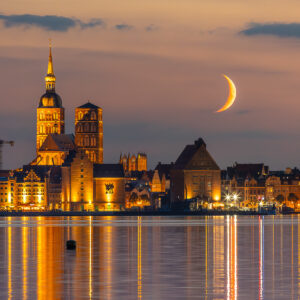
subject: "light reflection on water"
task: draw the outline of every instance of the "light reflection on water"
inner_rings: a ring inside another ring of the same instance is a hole
[[[9,217],[0,219],[0,299],[170,299],[298,299],[300,294],[300,216],[271,216],[261,217],[239,216],[217,216],[215,217],[69,217]],[[77,240],[77,251],[66,251],[65,242],[69,239]]]

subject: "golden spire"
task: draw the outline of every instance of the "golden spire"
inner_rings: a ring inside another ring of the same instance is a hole
[[[51,39],[49,39],[49,57],[48,66],[48,70],[47,75],[54,75],[53,70],[52,55],[52,50]]]
[[[49,53],[48,68],[47,75],[45,78],[46,86],[46,90],[49,91],[55,91],[55,83],[56,79],[54,75],[53,68],[52,55],[52,51],[51,38],[49,41]]]

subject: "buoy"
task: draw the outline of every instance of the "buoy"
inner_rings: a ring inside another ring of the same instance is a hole
[[[76,248],[76,241],[74,240],[68,240],[66,243],[66,248],[69,250],[75,250]]]

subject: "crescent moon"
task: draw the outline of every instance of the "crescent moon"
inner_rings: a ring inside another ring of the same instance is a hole
[[[225,111],[230,108],[233,104],[236,98],[236,88],[233,82],[228,76],[224,75],[223,75],[228,82],[229,86],[229,94],[226,102],[224,106],[217,111],[216,112],[218,113],[224,111]]]

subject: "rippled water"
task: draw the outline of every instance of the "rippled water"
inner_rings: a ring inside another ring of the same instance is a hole
[[[217,217],[37,217],[22,217],[0,218],[0,299],[130,299],[298,299],[300,294],[300,218],[296,216],[269,216],[265,217],[233,216]],[[69,239],[77,240],[77,251],[65,250],[65,242]]]

